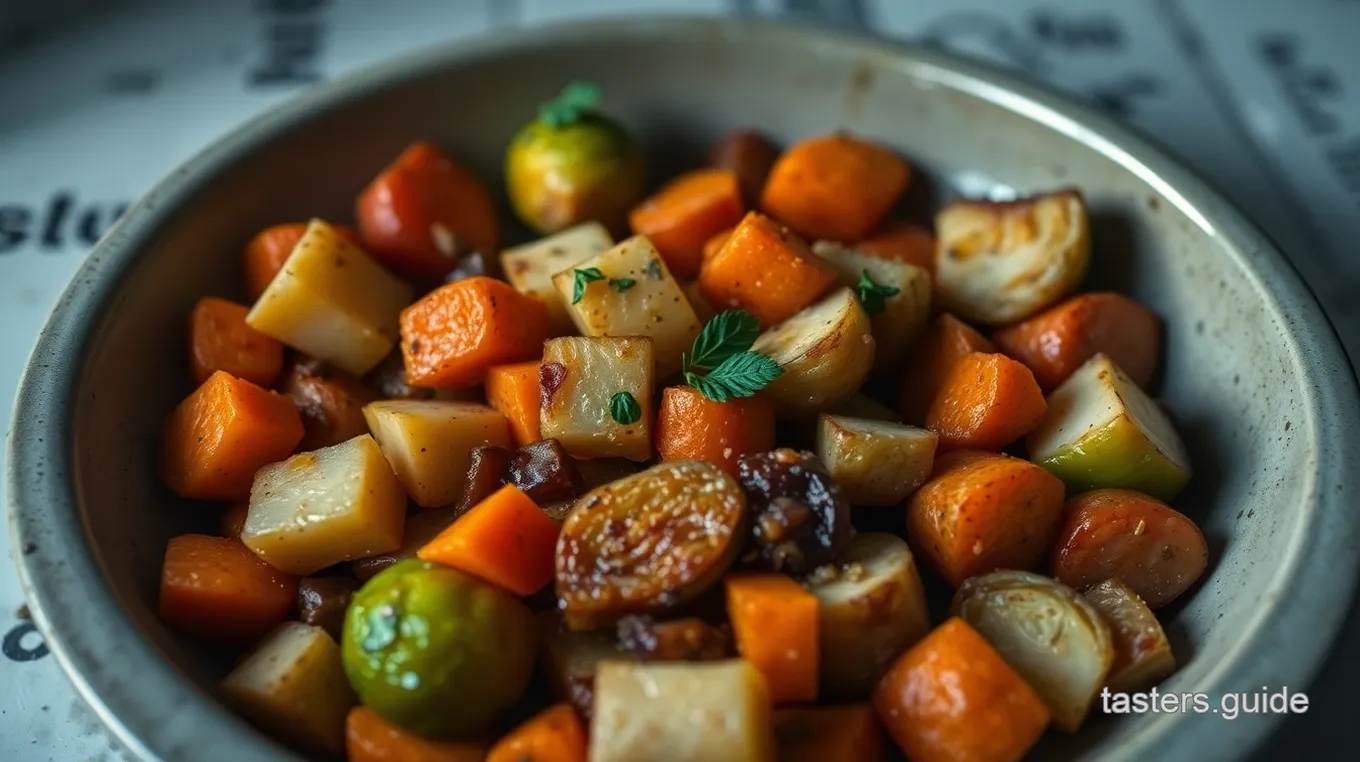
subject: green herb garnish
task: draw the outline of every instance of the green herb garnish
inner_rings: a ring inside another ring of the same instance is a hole
[[[900,294],[900,289],[896,287],[881,285],[875,282],[866,268],[861,274],[857,287],[858,297],[866,313],[870,315],[875,315],[883,312],[886,308],[886,299]]]
[[[593,268],[574,269],[574,282],[572,304],[577,304],[583,297],[588,284],[595,281],[605,280],[605,275],[597,268]]]
[[[733,398],[740,398],[752,396],[781,375],[783,370],[775,361],[766,355],[750,351],[744,351],[727,358],[716,368],[703,376],[689,371],[685,375],[686,381],[711,400],[721,403]]]
[[[630,278],[609,279],[609,285],[618,292],[623,292],[635,286],[637,280]]]
[[[705,371],[714,369],[730,356],[749,349],[759,335],[759,322],[753,315],[742,310],[730,310],[719,314],[708,322],[694,342],[690,354],[681,358],[686,370]]]
[[[782,368],[768,356],[749,350],[759,335],[759,323],[755,317],[743,310],[729,310],[718,315],[708,322],[694,342],[690,353],[681,356],[685,380],[706,397],[716,402],[725,402],[732,398],[750,397],[783,374]]]
[[[622,390],[612,396],[610,402],[610,414],[614,421],[623,425],[629,425],[639,420],[641,416],[641,408],[632,394]]]
[[[550,127],[562,127],[576,123],[582,115],[598,104],[601,97],[600,87],[596,83],[578,81],[574,81],[567,84],[556,98],[541,105],[539,111],[539,119]]]

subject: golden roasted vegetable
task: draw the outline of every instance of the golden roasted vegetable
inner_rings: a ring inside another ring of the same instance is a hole
[[[521,292],[538,298],[548,306],[551,326],[555,337],[573,332],[573,324],[564,301],[560,298],[552,281],[553,276],[613,247],[614,242],[607,229],[599,223],[591,221],[583,223],[533,242],[502,251],[500,256],[503,270],[509,283]]]
[[[842,244],[829,241],[818,241],[813,246],[813,252],[831,264],[839,272],[841,285],[855,289],[870,317],[876,348],[874,370],[892,370],[900,366],[912,344],[920,333],[931,313],[932,281],[927,270],[903,261],[867,255]]]
[[[938,292],[946,310],[969,322],[996,325],[1010,324],[1034,314],[1069,294],[1085,275],[1089,261],[1090,240],[1087,211],[1082,196],[1074,190],[1063,190],[1014,201],[1004,202],[964,200],[951,203],[936,215],[937,243],[935,274]]]
[[[771,702],[764,678],[756,668],[742,659],[695,663],[650,663],[602,662],[595,678],[595,706],[591,727],[590,762],[774,762],[775,756]]]
[[[850,503],[865,506],[888,506],[900,504],[930,476],[938,441],[938,433],[898,423],[826,414],[820,414],[816,442],[817,457],[840,486]]]
[[[221,689],[228,702],[254,723],[281,740],[312,750],[337,755],[344,753],[346,716],[357,701],[343,671],[340,647],[322,627],[287,621],[259,644],[222,682]]]
[[[246,323],[256,330],[306,354],[332,364],[358,377],[377,366],[394,346],[398,336],[398,315],[413,299],[412,287],[393,276],[325,222],[313,219],[280,270],[247,315]]]
[[[375,440],[366,433],[335,446],[300,454],[260,469],[255,476],[245,525],[240,540],[263,560],[290,574],[307,575],[336,563],[394,551],[401,546],[407,497]]]
[[[1110,579],[1085,592],[1085,597],[1104,618],[1110,629],[1114,651],[1114,660],[1105,684],[1111,691],[1122,692],[1142,691],[1173,673],[1177,667],[1169,642],[1160,623],[1144,601],[1131,589],[1116,579]]]
[[[840,288],[821,300],[761,334],[753,345],[752,350],[769,356],[782,367],[784,373],[761,392],[775,402],[777,410],[783,417],[806,417],[844,402],[858,391],[873,364],[875,353],[875,344],[869,318],[850,289]]]
[[[596,489],[581,497],[564,523],[556,548],[556,586],[560,610],[567,625],[575,629],[589,629],[634,613],[664,613],[693,599],[720,578],[740,551],[747,535],[746,497],[737,481],[715,465],[696,461],[667,462]]]
[[[511,447],[511,436],[508,420],[500,412],[480,403],[431,400],[385,400],[365,405],[364,412],[369,428],[406,491],[417,504],[426,507],[444,506],[457,502],[467,484],[472,450],[484,446]]]
[[[585,336],[647,336],[652,338],[657,375],[666,378],[680,369],[682,353],[688,350],[702,327],[683,290],[674,279],[654,246],[644,236],[633,236],[607,251],[556,274],[553,282],[575,325]]]
[[[896,658],[930,631],[929,615],[918,571],[906,542],[891,534],[865,533],[857,535],[833,563],[816,569],[803,584],[819,601],[820,684],[823,695],[844,701],[867,698],[881,675]]]
[[[651,432],[653,424],[654,341],[647,337],[564,337],[546,341],[540,374],[541,396],[540,426],[542,438],[558,440],[568,453],[577,458],[624,458],[643,462],[651,456]],[[628,411],[615,406],[625,404],[620,395],[630,395],[637,416],[614,414]]]
[[[1028,572],[1004,570],[969,578],[958,590],[951,605],[951,614],[962,617],[990,643],[1009,665],[1024,678],[1047,705],[1058,728],[1070,733],[1077,732],[1106,680],[1115,655],[1109,627],[1098,611],[1082,595],[1055,580]]]

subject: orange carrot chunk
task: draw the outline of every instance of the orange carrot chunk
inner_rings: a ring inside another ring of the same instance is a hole
[[[929,409],[950,370],[964,356],[971,352],[995,352],[994,347],[986,338],[965,323],[947,313],[939,316],[916,345],[904,365],[906,369],[900,385],[899,410],[905,423],[921,425]]]
[[[936,245],[936,240],[929,230],[919,225],[898,220],[893,220],[885,223],[875,230],[868,238],[855,242],[853,248],[857,251],[881,258],[905,262],[925,269],[933,273]]]
[[[499,241],[498,223],[492,198],[483,184],[474,174],[429,143],[416,141],[363,190],[356,201],[356,217],[366,250],[379,262],[399,274],[421,278],[441,278],[456,265],[461,255],[470,249],[488,255],[496,253]]]
[[[172,412],[162,432],[160,477],[177,495],[192,499],[232,501],[248,499],[255,472],[261,467],[285,459],[303,437],[304,429],[297,410],[288,398],[218,370]]]
[[[572,706],[567,703],[559,703],[545,710],[514,729],[491,749],[485,762],[586,762],[587,756],[586,734],[581,722]]]
[[[453,741],[427,739],[404,729],[384,719],[367,707],[359,706],[351,710],[346,720],[346,762],[485,762],[487,745],[481,742],[459,740]]]
[[[547,307],[534,297],[522,294],[504,282],[486,277],[473,277],[440,287],[405,309],[400,316],[401,345],[408,384],[429,388],[453,388],[473,386],[484,381],[488,369],[495,365],[524,361],[541,356],[543,343],[550,335]]]
[[[699,278],[701,291],[706,301],[718,309],[743,308],[759,319],[762,327],[769,327],[782,321],[812,303],[837,282],[838,274],[832,267],[814,255],[802,240],[764,215],[752,211],[746,215],[733,231],[726,244],[709,260],[703,263]]]
[[[718,465],[734,477],[738,475],[737,460],[743,454],[772,450],[775,444],[775,418],[773,406],[763,397],[734,398],[722,403],[709,400],[693,387],[679,386],[664,389],[657,422],[656,445],[661,461],[700,460]]]
[[[910,167],[893,152],[873,143],[837,133],[807,139],[792,146],[776,162],[765,184],[760,201],[760,209],[806,238],[850,242],[864,238],[893,206],[909,183]]]
[[[704,244],[716,234],[735,225],[740,221],[744,211],[737,175],[733,171],[722,169],[702,169],[683,174],[667,183],[653,196],[645,200],[631,211],[629,221],[634,233],[646,236],[653,244],[674,276],[682,280],[693,279],[699,272]]]
[[[774,718],[778,762],[880,762],[884,757],[883,738],[872,706],[868,703],[837,706],[801,707],[782,708],[775,711]]]
[[[277,378],[283,366],[283,345],[278,341],[258,331],[246,324],[247,307],[222,298],[206,297],[199,300],[190,315],[190,348],[191,372],[195,382],[200,384],[215,372],[219,370],[263,387],[269,387]]]
[[[238,540],[204,535],[188,534],[172,537],[167,546],[162,569],[158,606],[158,617],[170,626],[204,640],[235,645],[251,645],[285,620],[296,604],[298,578],[277,570],[259,558]]]
[[[735,226],[720,231],[709,238],[703,245],[701,260],[701,266],[714,258],[730,238]]]
[[[488,370],[485,382],[485,393],[488,404],[506,416],[510,423],[513,437],[517,447],[541,440],[540,416],[541,406],[540,371],[541,361],[536,361],[495,366]]]
[[[743,658],[752,663],[766,678],[773,701],[791,703],[816,701],[819,687],[818,599],[788,576],[770,573],[735,573],[725,579],[728,615],[737,648]]]
[[[1064,491],[1062,482],[1034,463],[997,453],[964,450],[947,453],[937,459],[931,478],[907,501],[906,530],[912,548],[955,588],[969,577],[999,569],[1034,570],[1043,562],[1061,521]]]
[[[531,499],[515,486],[508,484],[492,494],[457,520],[417,552],[419,558],[453,567],[522,596],[530,595],[543,588],[554,576],[555,549],[559,528]]]
[[[1099,353],[1107,354],[1140,388],[1148,385],[1156,368],[1161,346],[1161,325],[1156,315],[1133,300],[1114,292],[1098,292],[1076,296],[1018,324],[997,332],[992,339],[1001,351],[1022,362],[1031,369],[1040,386],[1046,391],[1056,388],[1087,360]]]
[[[880,720],[911,762],[1013,762],[1020,759],[1039,739],[1052,717],[1040,698],[980,634],[958,617],[951,618],[900,657],[880,681],[872,698]]]
[[[1001,354],[973,352],[966,355],[957,362],[946,377],[926,416],[926,427],[940,434],[940,447],[999,450],[1021,438],[1043,420],[1047,410],[1047,403],[1030,370],[1024,365]]]
[[[244,277],[247,295],[252,302],[259,298],[279,271],[308,227],[308,223],[298,222],[277,225],[264,229],[248,242],[243,255]],[[361,246],[358,232],[349,226],[332,224],[332,228],[350,243]]]

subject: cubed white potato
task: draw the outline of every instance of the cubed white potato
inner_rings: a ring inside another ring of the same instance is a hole
[[[696,663],[637,663],[608,661],[600,663],[595,678],[594,710],[590,730],[590,762],[771,762],[775,759],[771,702],[765,679],[753,665],[741,659]]]
[[[378,365],[393,347],[399,334],[399,313],[414,299],[411,287],[388,271],[322,221],[313,219],[278,273],[248,313],[246,321],[253,328],[294,348],[360,377]]]
[[[541,377],[543,403],[540,413],[541,435],[544,439],[557,439],[571,456],[579,458],[624,458],[635,461],[644,461],[651,457],[651,432],[653,423],[654,345],[652,338],[640,337],[561,337],[545,342]],[[620,423],[611,416],[611,401],[615,395],[624,392],[632,395],[640,410],[640,417],[632,423]]]
[[[366,433],[336,445],[295,455],[282,462],[269,465],[255,473],[247,516],[240,540],[261,558],[282,571],[300,575],[310,574],[333,564],[397,550],[401,546],[406,509],[406,494],[374,439]]]
[[[552,280],[554,275],[613,247],[615,243],[608,231],[602,224],[591,221],[523,245],[503,250],[500,255],[503,271],[508,282],[522,293],[536,297],[547,304],[553,336],[573,334],[575,328],[564,301],[559,297]]]
[[[1022,320],[1053,304],[1075,289],[1088,270],[1090,241],[1087,209],[1081,194],[1074,190],[1062,190],[1013,201],[1001,202],[962,199],[946,206],[936,216],[937,244],[935,267],[936,289],[946,310],[967,321],[989,325],[1004,325]]]
[[[1173,673],[1177,667],[1170,644],[1158,619],[1139,595],[1117,579],[1110,579],[1087,591],[1084,596],[1101,614],[1110,628],[1114,650],[1113,663],[1105,684],[1112,692],[1137,692],[1145,690]]]
[[[281,741],[314,751],[342,756],[345,749],[345,732],[347,713],[358,702],[343,671],[340,647],[322,627],[287,621],[259,644],[221,683],[221,689],[228,702],[255,724]]]
[[[385,400],[368,404],[363,410],[369,428],[401,483],[414,502],[423,507],[450,505],[460,499],[466,487],[473,449],[483,446],[512,447],[509,420],[500,412],[482,403],[438,400]]]
[[[873,506],[890,506],[900,504],[927,479],[933,466],[938,440],[936,432],[899,423],[826,414],[819,415],[815,452],[852,505]]]
[[[870,321],[853,291],[847,288],[839,288],[821,300],[761,334],[752,347],[753,351],[768,355],[785,371],[761,392],[774,402],[779,415],[787,418],[810,417],[822,410],[845,402],[858,391],[873,366],[875,347]]]
[[[1050,710],[1055,726],[1069,734],[1077,731],[1099,693],[1113,663],[1114,650],[1109,627],[1098,611],[1075,590],[1050,578],[1028,572],[1004,570],[969,578],[960,586],[951,605],[950,615],[959,616],[972,626],[1035,691]]]
[[[683,290],[674,279],[650,240],[643,236],[634,236],[599,255],[585,260],[554,276],[554,285],[578,329],[584,336],[646,336],[652,338],[656,372],[659,378],[666,378],[680,370],[682,354],[688,351],[701,329],[701,325]],[[588,283],[579,302],[572,304],[577,270],[597,268],[605,279]]]
[[[867,532],[856,535],[833,563],[816,569],[803,584],[819,601],[820,686],[823,696],[844,700],[867,700],[875,684],[896,658],[928,633],[931,627],[921,579],[907,542],[891,534]]]
[[[1105,354],[1098,354],[1086,362],[1049,396],[1046,418],[1026,439],[1031,460],[1062,479],[1072,493],[1099,488],[1124,488],[1139,491],[1167,501],[1173,499],[1189,481],[1192,471],[1187,451],[1167,414]]]
[[[887,371],[899,368],[909,349],[924,327],[931,310],[932,284],[929,272],[923,268],[904,262],[864,254],[842,244],[829,241],[817,241],[813,246],[813,252],[824,259],[838,271],[841,285],[857,290],[865,272],[876,285],[898,289],[898,294],[882,298],[883,310],[870,316],[876,348],[874,370]]]

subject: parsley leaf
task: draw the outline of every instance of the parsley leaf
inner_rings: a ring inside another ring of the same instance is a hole
[[[584,113],[596,105],[600,101],[601,91],[597,84],[588,82],[574,81],[567,84],[556,98],[541,105],[539,111],[539,119],[550,127],[562,127],[576,123]]]
[[[610,414],[614,421],[623,425],[633,424],[641,418],[641,408],[632,394],[622,390],[612,396],[610,402]]]
[[[759,322],[753,315],[742,310],[728,310],[714,317],[706,324],[694,342],[688,356],[681,361],[686,370],[706,371],[715,369],[731,356],[749,349],[759,335]]]
[[[621,278],[617,279],[610,279],[608,284],[618,292],[623,292],[635,286],[636,284],[636,280],[631,278]]]
[[[861,274],[857,287],[858,297],[867,314],[874,315],[882,313],[886,308],[886,299],[900,294],[900,289],[896,287],[881,285],[875,282],[866,268]]]
[[[604,274],[597,268],[574,269],[574,283],[572,305],[580,302],[589,283],[605,279]]]
[[[685,375],[686,380],[706,397],[716,402],[725,402],[732,398],[742,398],[752,396],[781,375],[784,371],[772,358],[756,352],[742,351],[728,357],[708,374],[702,375],[687,371]]]

